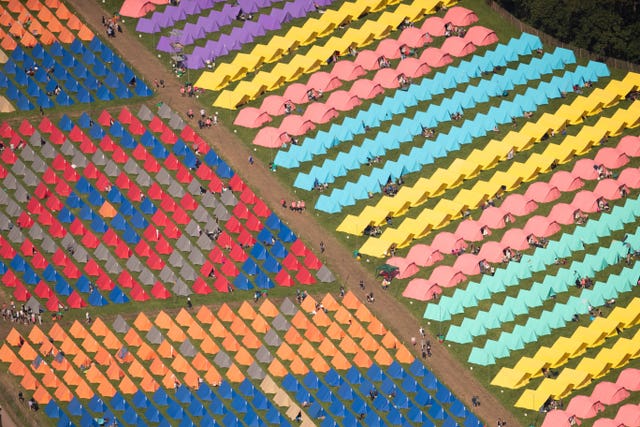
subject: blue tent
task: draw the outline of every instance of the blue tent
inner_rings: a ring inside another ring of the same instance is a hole
[[[280,232],[278,234],[278,238],[283,241],[289,243],[293,242],[298,239],[297,238],[297,237],[293,231],[289,229],[286,225],[282,224],[280,228]]]
[[[249,275],[254,275],[258,273],[259,269],[259,268],[255,262],[250,258],[248,258],[244,263],[242,267],[242,271]]]
[[[273,256],[280,259],[284,258],[288,255],[288,251],[286,249],[280,241],[276,241],[276,243],[271,247],[270,252]]]
[[[173,401],[171,401],[168,408],[167,409],[167,413],[172,419],[176,420],[180,420],[184,418],[185,414],[184,409],[177,402]]]
[[[120,392],[116,392],[116,393],[112,398],[110,402],[113,409],[117,411],[123,411],[126,409],[127,403],[124,398]]]
[[[269,255],[262,264],[263,268],[268,272],[273,273],[278,273],[282,268],[282,266],[279,261]]]
[[[188,168],[192,169],[196,169],[196,165],[197,165],[199,161],[195,154],[192,151],[188,150],[183,160],[183,162]]]
[[[141,229],[145,229],[147,228],[149,224],[147,220],[136,210],[134,210],[130,220],[131,224],[136,228]],[[152,203],[153,209],[151,214],[155,213],[155,212],[157,208]]]
[[[202,416],[206,413],[206,409],[200,401],[196,399],[194,399],[191,403],[188,408],[188,412],[193,416],[198,417]]]
[[[281,221],[279,218],[275,213],[271,213],[271,214],[265,221],[265,226],[272,230],[277,231],[280,229]]]
[[[264,394],[259,391],[261,390],[255,390],[255,396],[253,397],[252,404],[255,409],[260,410],[265,410],[270,409],[271,405],[270,401],[266,398]]]
[[[353,389],[351,385],[345,382],[339,388],[337,392],[337,393],[340,397],[341,400],[346,401],[350,401],[354,399]]]
[[[169,155],[169,153],[167,149],[159,142],[157,142],[154,146],[151,152],[152,155],[156,158],[161,160],[166,159]]]
[[[102,413],[106,410],[106,406],[103,400],[96,394],[88,401],[87,406],[92,412],[98,413]]]
[[[50,418],[56,419],[60,417],[63,413],[60,407],[59,407],[54,399],[51,399],[44,409],[45,414]]]
[[[109,101],[114,99],[114,97],[105,86],[102,86],[98,88],[96,95],[99,99],[105,101]]]
[[[430,417],[436,420],[442,420],[446,417],[446,413],[443,408],[439,404],[435,403],[433,403],[431,407],[428,412],[428,413]]]
[[[111,291],[109,295],[109,298],[112,302],[116,304],[120,304],[129,302],[129,299],[118,286],[115,286]]]
[[[216,397],[214,395],[214,398],[212,402],[208,407],[209,410],[212,414],[217,415],[222,415],[226,413],[227,411],[225,404],[220,400]]]
[[[251,381],[246,378],[245,378],[238,388],[239,392],[243,394],[244,396],[249,397],[253,397],[255,394],[256,390]]]
[[[232,178],[234,174],[233,170],[221,159],[218,159],[218,164],[216,169],[217,175],[221,178],[225,179]]]
[[[153,91],[141,80],[138,80],[136,85],[135,87],[135,91],[137,96],[146,97],[153,95]]]
[[[111,223],[111,227],[116,230],[124,230],[127,228],[127,224],[125,219],[122,215],[118,213],[117,215],[112,218]]]
[[[198,398],[204,401],[212,401],[214,396],[212,391],[210,387],[204,382],[202,382],[199,386],[198,390],[197,390],[196,394]]]
[[[27,266],[26,261],[19,255],[15,255],[10,264],[11,267],[18,272],[24,272]]]
[[[69,284],[62,276],[58,276],[56,282],[55,288],[54,288],[56,293],[60,295],[66,296],[70,295],[73,291]]]
[[[90,136],[94,139],[100,139],[105,136],[105,131],[96,123],[94,123],[90,130]]]
[[[141,238],[128,224],[123,233],[123,240],[127,243],[134,245],[132,244],[138,244],[141,239]]]
[[[232,399],[231,406],[236,412],[242,413],[246,413],[248,410],[248,404],[246,400],[241,396],[237,395]]]
[[[133,407],[129,406],[125,411],[123,415],[122,416],[122,420],[126,423],[130,425],[135,425],[138,421],[138,415],[136,411]]]
[[[193,396],[189,388],[188,388],[184,384],[180,385],[176,391],[175,396],[177,401],[183,403],[189,403],[193,401]]]
[[[73,416],[80,416],[82,413],[84,408],[83,407],[81,403],[77,398],[78,397],[74,396],[67,406],[67,411]]]
[[[105,48],[109,49],[104,45],[104,43],[98,37],[95,37],[90,41],[89,45],[89,49],[94,52],[98,52]]]
[[[146,419],[151,422],[159,422],[161,418],[161,414],[160,413],[156,407],[152,405],[150,405],[147,409],[144,414]]]
[[[169,400],[167,395],[163,388],[159,388],[153,395],[153,401],[157,404],[161,406],[165,406],[168,405]]]
[[[233,283],[234,285],[237,289],[246,290],[252,289],[253,287],[252,283],[249,280],[244,274],[240,273],[235,279]]]
[[[95,307],[99,307],[104,306],[108,304],[108,301],[101,295],[97,289],[95,290],[89,294],[89,296],[87,300],[89,304]]]
[[[260,271],[256,276],[255,281],[256,285],[260,288],[265,289],[271,289],[275,287],[275,285],[273,282],[264,272]]]
[[[74,124],[73,122],[65,113],[61,118],[58,123],[58,127],[62,130],[65,131],[69,131],[74,128]]]
[[[31,101],[23,95],[21,94],[20,93],[16,102],[16,107],[20,110],[27,111],[32,110],[35,108]]]
[[[97,207],[101,207],[104,203],[105,201],[102,195],[97,190],[93,189],[92,189],[88,195],[88,202]]]
[[[82,80],[86,80],[89,76],[90,75],[85,65],[79,62],[77,62],[74,66],[72,70],[73,75],[78,79]]]
[[[213,150],[210,150],[204,157],[204,161],[208,166],[212,167],[216,167],[221,160]]]
[[[117,87],[115,89],[115,94],[117,98],[122,99],[128,99],[132,97],[133,96],[129,89],[124,83],[120,82],[119,82]]]

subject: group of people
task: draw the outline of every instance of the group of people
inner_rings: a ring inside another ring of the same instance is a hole
[[[531,234],[527,236],[527,241],[530,247],[543,248],[547,247],[548,241],[546,238],[542,237],[539,238],[533,234]]]
[[[196,97],[203,92],[203,89],[196,87],[191,84],[187,83],[189,84],[182,85],[179,90],[181,95],[181,96]]]
[[[290,202],[288,206],[290,210],[296,212],[301,213],[305,211],[306,209],[306,204],[304,201],[300,200],[298,201],[294,201]],[[285,199],[281,199],[280,203],[282,207],[286,209],[287,207],[287,203]]]
[[[106,33],[108,37],[112,38],[116,38],[116,33],[122,33],[123,31],[121,26],[119,22],[119,16],[114,16],[110,18],[106,18],[105,16],[102,16],[102,24],[105,28]]]
[[[25,325],[29,325],[42,324],[42,312],[34,312],[30,306],[26,306],[23,303],[19,309],[12,300],[8,306],[5,302],[2,306],[2,318],[13,323],[21,323]]]
[[[449,37],[453,36],[464,37],[466,33],[466,28],[453,25],[451,22],[449,22],[445,24],[445,37]]]

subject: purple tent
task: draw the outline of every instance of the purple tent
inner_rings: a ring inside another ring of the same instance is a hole
[[[245,14],[246,13],[254,13],[258,12],[259,8],[255,1],[253,0],[238,0],[238,4]]]
[[[206,17],[205,16],[201,16],[196,23],[197,26],[201,27],[204,31],[208,33],[215,32],[219,30],[219,25],[215,19],[215,18],[210,16]]]
[[[306,0],[296,0],[290,3],[286,3],[284,9],[291,12],[292,16],[297,17],[302,17],[306,16],[308,12],[314,10],[313,3]]]
[[[224,46],[227,50],[227,52],[235,51],[236,50],[241,50],[242,46],[240,39],[242,36],[241,34],[236,38],[230,34],[224,34],[219,37],[218,44]],[[233,35],[233,30],[232,33]]]
[[[184,1],[184,0],[180,2],[179,7],[184,11],[186,15],[190,15],[199,14],[200,13],[202,9],[199,3],[194,1]]]
[[[260,37],[265,35],[266,34],[266,30],[264,28],[260,23],[252,21],[249,21],[244,24],[242,28],[243,32],[244,32],[252,36],[252,38]]]
[[[282,23],[288,22],[293,18],[289,12],[282,9],[277,8],[273,8],[269,15],[261,15],[258,20],[266,30],[273,31],[278,30],[282,27]]]
[[[203,39],[207,37],[207,35],[204,29],[205,28],[203,28],[191,23],[187,23],[184,28],[183,31],[183,37],[185,34],[189,34],[193,41],[200,39]]]
[[[162,52],[172,53],[176,51],[175,50],[171,45],[173,42],[169,37],[165,36],[161,36],[156,47],[156,49]]]
[[[161,30],[160,26],[151,19],[147,18],[140,18],[137,24],[136,29],[137,32],[150,34],[159,32]]]
[[[185,66],[190,69],[199,69],[204,68],[204,61],[201,55],[196,54],[196,50],[193,51],[195,52],[193,52],[187,56],[187,58],[185,62]]]

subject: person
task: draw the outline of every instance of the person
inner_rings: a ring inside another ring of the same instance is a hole
[[[296,422],[301,422],[302,420],[302,411],[299,411],[296,416],[295,419]]]
[[[192,307],[192,303],[190,297],[187,297],[187,306],[190,310]]]
[[[424,337],[426,336],[424,328],[421,326],[419,329],[419,333],[422,338],[426,338]]]
[[[380,69],[387,68],[391,67],[388,61],[384,56],[380,56],[378,59],[378,65]]]
[[[22,391],[19,391],[18,396],[18,398],[19,402],[24,403],[25,399],[24,400],[24,395]]]
[[[472,404],[475,408],[476,407],[480,406],[480,402],[479,397],[474,395],[472,398]]]
[[[432,356],[431,348],[431,344],[430,341],[427,341],[426,348],[427,356],[430,357]]]
[[[91,322],[91,317],[89,312],[86,312],[85,317],[87,325],[88,324],[92,323]]]
[[[326,248],[326,247],[323,241],[321,241],[320,244],[320,251],[322,255],[325,252]]]
[[[194,113],[192,108],[189,108],[187,112],[187,115],[189,119],[193,119],[194,117]]]
[[[254,164],[254,158],[250,155],[248,159],[249,164],[252,165]]]

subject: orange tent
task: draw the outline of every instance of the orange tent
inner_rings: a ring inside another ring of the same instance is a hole
[[[22,37],[21,37],[20,41],[23,46],[31,48],[35,46],[38,42],[38,41],[31,33],[27,32],[26,31]]]
[[[171,364],[171,368],[176,372],[185,373],[189,370],[190,366],[188,362],[182,355],[178,354],[177,354]]]
[[[199,381],[200,377],[196,371],[193,368],[189,367],[183,378],[184,382],[187,386],[191,388],[196,389],[199,387]]]
[[[151,347],[145,343],[142,343],[140,347],[137,351],[137,355],[141,360],[146,361],[147,361],[159,358],[158,357],[157,355]]]
[[[213,314],[210,310],[210,309],[205,306],[201,306],[197,314],[196,313],[196,317],[201,323],[206,324],[212,324],[215,318]]]
[[[99,364],[103,366],[108,366],[112,363],[116,363],[113,357],[106,349],[102,348],[100,348],[94,357],[94,360]]]
[[[133,360],[128,369],[128,374],[134,378],[144,378],[147,374],[146,370],[142,365],[141,363],[136,360]]]
[[[101,337],[102,337],[106,336],[109,331],[109,329],[107,325],[103,322],[101,318],[97,317],[93,322],[93,323],[90,328],[94,335]]]
[[[169,329],[167,333],[167,337],[174,342],[179,343],[181,343],[185,341],[187,337],[185,333],[177,325],[173,324],[171,328]]]
[[[355,314],[356,318],[362,322],[365,323],[369,323],[374,318],[368,308],[364,305],[360,305]]]
[[[13,17],[8,13],[2,13],[0,16],[0,24],[4,27],[11,27],[15,21]],[[5,39],[6,38],[6,34],[4,34]]]
[[[243,336],[247,333],[249,332],[248,328],[241,318],[238,315],[232,322],[229,328],[229,329],[234,335],[239,336]]]
[[[310,359],[314,359],[317,355],[317,352],[309,342],[305,340],[300,346],[297,350],[297,354],[299,354],[302,358],[312,360]]]
[[[211,338],[207,336],[202,342],[200,346],[202,351],[207,354],[214,355],[219,351],[219,347],[217,345]]]
[[[354,338],[358,338],[359,339],[364,337],[366,332],[360,323],[356,321],[353,321],[351,325],[349,326],[347,330],[347,334]]]
[[[298,345],[302,343],[303,339],[299,332],[293,327],[291,327],[287,332],[284,337],[284,341],[293,345]]]
[[[332,339],[337,341],[342,339],[345,335],[344,331],[337,323],[333,322],[329,327],[326,332],[326,335]]]
[[[226,303],[223,303],[223,304],[220,308],[217,313],[218,317],[224,322],[228,323],[233,321],[236,316],[234,312],[231,309]]]
[[[56,37],[51,32],[46,29],[44,29],[41,34],[39,38],[39,42],[44,45],[50,45],[54,43],[56,41]]]
[[[266,299],[267,300],[264,300],[259,309],[259,312],[266,317],[273,318],[274,318],[279,314],[279,310],[277,308],[270,300]]]
[[[210,328],[209,327],[209,332],[214,336],[212,337],[221,338],[225,338],[229,333],[225,326],[217,319],[213,319],[213,321]]]
[[[222,342],[222,347],[227,351],[233,352],[237,352],[240,348],[240,345],[234,336],[230,335],[228,335]]]
[[[85,371],[84,375],[87,380],[91,383],[93,384],[97,384],[106,381],[106,379],[103,374],[99,371],[96,365],[91,365],[89,369]]]
[[[49,393],[42,385],[38,386],[33,395],[34,400],[40,404],[40,405],[44,405],[48,404],[51,399],[51,395]]]
[[[99,210],[99,214],[104,218],[113,218],[116,216],[117,212],[115,208],[108,202],[105,201]]]
[[[298,329],[303,330],[307,329],[309,322],[308,318],[304,315],[303,311],[299,310],[294,316],[291,320],[291,324]],[[305,300],[307,299],[306,297]]]
[[[78,38],[79,38],[84,41],[88,41],[92,40],[95,36],[93,32],[85,25],[84,24],[78,32]]]
[[[77,320],[74,322],[69,330],[70,335],[75,338],[78,339],[85,339],[88,334],[88,332],[84,326]]]
[[[415,358],[407,348],[407,347],[402,344],[399,344],[398,349],[396,353],[396,358],[400,363],[407,364],[412,364],[415,359]]]
[[[326,327],[332,324],[331,320],[323,310],[320,310],[314,315],[312,319],[315,324],[316,325],[322,327]]]
[[[60,22],[58,19],[53,16],[50,19],[47,24],[47,29],[53,33],[60,33],[60,37],[61,36],[63,31],[68,31]]]
[[[353,361],[355,365],[361,368],[368,368],[372,365],[372,361],[368,355],[363,351],[360,351],[354,356]]]
[[[17,42],[11,37],[5,36],[0,44],[0,47],[6,51],[13,51],[17,46]]]
[[[290,361],[294,359],[295,355],[295,353],[289,345],[285,342],[286,343],[282,343],[276,352],[276,355],[281,359]]]
[[[25,10],[25,8],[21,3],[19,0],[10,0],[8,6],[7,4],[7,9],[12,12],[16,13],[20,13]]]
[[[24,341],[24,340],[21,335],[16,329],[12,328],[9,333],[5,339],[6,342],[10,345],[16,347],[20,345],[20,343]]]
[[[242,344],[247,348],[252,349],[257,349],[261,347],[262,346],[262,342],[258,339],[256,335],[251,332],[248,332],[242,340]]]
[[[212,366],[208,359],[200,352],[198,352],[192,361],[192,365],[197,371],[201,372],[205,372],[212,368]]]
[[[214,385],[218,385],[221,383],[222,379],[221,375],[218,372],[214,367],[211,367],[207,372],[204,377],[204,380],[209,384]]]
[[[316,311],[316,301],[312,297],[308,295],[308,296],[304,298],[303,302],[301,304],[301,309],[308,313],[312,313],[312,312]]]
[[[238,311],[238,315],[244,319],[247,320],[254,320],[257,314],[251,305],[246,301],[244,301],[240,307]]]
[[[71,16],[73,16],[71,12],[69,10],[64,4],[60,4],[56,11],[56,15],[59,19],[67,21]]]
[[[151,328],[153,324],[151,322],[145,314],[141,312],[137,317],[133,324],[137,330],[141,331],[148,332]]]
[[[393,358],[391,356],[385,349],[381,347],[374,356],[374,360],[376,361],[378,365],[384,366],[388,366],[393,362]]]
[[[353,339],[349,336],[345,336],[341,341],[339,345],[339,347],[344,353],[351,354],[355,354],[360,350],[358,346]]]
[[[118,364],[114,363],[109,366],[106,371],[106,375],[110,380],[115,381],[120,381],[123,377],[124,379],[124,373],[123,371]]]
[[[30,10],[33,11],[38,11],[43,7],[40,1],[41,0],[28,0],[25,6]]]
[[[23,360],[27,361],[31,361],[35,360],[38,355],[38,353],[34,350],[32,346],[25,342],[20,349],[18,353],[18,354]]]
[[[99,394],[103,397],[111,398],[115,395],[116,391],[115,387],[109,382],[106,380],[104,381],[99,384],[97,389]]]
[[[200,325],[195,322],[193,322],[189,327],[187,331],[187,335],[192,339],[199,341],[201,341],[207,336],[205,331],[204,330]]]
[[[132,328],[127,331],[127,332],[124,338],[125,343],[129,346],[132,347],[138,347],[142,344],[142,340],[138,333]]]
[[[352,319],[352,315],[350,314],[348,310],[343,307],[340,307],[337,311],[334,316],[336,321],[343,325],[349,324],[349,323]]]
[[[28,372],[23,377],[20,383],[21,387],[26,390],[34,390],[36,389],[38,385],[38,381],[36,379],[32,374]]]
[[[360,346],[365,350],[370,352],[374,352],[378,350],[380,347],[379,343],[370,335],[368,334],[364,336],[364,337],[360,342]]]
[[[326,356],[330,356],[334,354],[338,351],[337,348],[333,342],[327,339],[322,342],[319,347],[319,351],[324,355]]]
[[[76,15],[72,15],[68,20],[67,22],[67,26],[70,30],[77,31],[81,28],[83,24],[80,20]]]
[[[232,364],[226,373],[226,376],[229,381],[233,383],[241,383],[246,378],[235,364]]]
[[[254,359],[244,347],[241,347],[235,356],[235,360],[241,365],[246,366],[250,366],[254,361]]]
[[[262,316],[258,314],[251,324],[251,328],[256,332],[261,334],[265,334],[269,331],[270,327],[266,320]]]
[[[43,341],[38,350],[40,354],[47,355],[53,350],[55,349],[54,345],[48,341]]]
[[[73,364],[77,367],[79,367],[83,365],[87,366],[91,364],[91,359],[84,353],[85,352],[79,351],[77,355],[76,354],[73,360]],[[52,361],[52,365],[53,367],[53,363]]]
[[[318,328],[312,324],[309,324],[309,328],[307,330],[304,335],[309,341],[316,343],[322,342],[325,338],[324,336]]]
[[[36,325],[34,325],[31,330],[28,336],[29,341],[30,341],[36,345],[39,345],[45,343],[49,343],[48,339],[45,333]]]
[[[399,343],[397,339],[391,332],[387,332],[383,338],[382,339],[382,344],[388,349],[392,349],[397,348],[397,347]]]
[[[25,364],[21,361],[16,359],[10,364],[8,371],[15,376],[23,377],[28,371],[28,369]]]
[[[50,366],[52,368],[56,371],[60,371],[65,372],[70,366],[68,359],[64,358],[59,361],[55,360],[51,361]],[[42,363],[36,372],[42,373],[42,372],[48,368],[43,364]],[[86,362],[87,359],[86,354],[85,354],[80,351],[78,352],[82,353]]]
[[[346,308],[354,310],[358,309],[362,303],[361,302],[355,295],[352,291],[348,291],[342,300],[342,303]]]
[[[42,384],[47,387],[50,388],[57,388],[60,383],[60,382],[57,376],[51,371],[49,371],[43,376],[42,380]]]
[[[75,36],[66,28],[62,28],[58,35],[58,37],[59,41],[63,43],[68,44],[72,43],[75,38]],[[56,31],[50,30],[54,33]]]
[[[323,299],[322,302],[323,307],[330,312],[332,312],[337,311],[340,305],[333,296],[332,294],[328,293],[327,293]]]
[[[92,335],[88,335],[83,341],[81,345],[86,352],[91,353],[96,353],[101,346],[95,339]]]
[[[381,321],[374,317],[371,321],[371,322],[368,326],[368,330],[371,334],[381,336],[385,335],[387,332],[386,328],[384,326]]]
[[[54,393],[58,401],[65,402],[69,402],[74,398],[73,394],[66,385],[60,383]]]
[[[159,328],[167,330],[174,326],[175,324],[173,320],[168,314],[163,311],[160,311],[156,317],[155,319],[155,323]]]
[[[13,36],[18,39],[21,39],[26,32],[24,28],[19,22],[15,21],[14,22],[9,31],[9,33]]]
[[[276,377],[281,378],[287,375],[288,371],[287,370],[278,359],[274,359],[271,363],[268,368],[269,373],[273,376]]]
[[[83,399],[91,399],[94,395],[94,393],[90,386],[83,380],[82,379],[77,387],[76,387],[75,391],[78,398]]]
[[[60,346],[60,349],[67,355],[75,355],[79,350],[78,346],[69,338],[68,338],[64,340]]]
[[[189,327],[194,323],[194,319],[191,315],[186,309],[182,308],[178,314],[175,319],[178,325],[185,327]]]
[[[175,352],[173,347],[168,340],[164,339],[161,343],[156,350],[159,356],[165,359],[171,359],[175,356]]]
[[[150,372],[154,375],[157,376],[161,376],[166,375],[169,370],[159,357],[153,360],[153,361],[149,367]]]
[[[330,367],[326,361],[319,355],[317,355],[311,363],[311,366],[315,372],[327,373],[330,368]]]
[[[290,368],[291,372],[295,375],[306,375],[309,371],[308,367],[307,367],[299,356],[296,356],[292,362],[291,361]]]
[[[55,9],[59,8],[61,4],[60,0],[46,0],[45,2],[46,6],[50,8]]]
[[[159,387],[159,384],[148,374],[147,373],[140,383],[140,385],[141,389],[148,393],[152,393],[156,391]]]
[[[168,371],[164,376],[162,380],[162,383],[165,388],[169,390],[173,390],[178,387],[175,385],[179,386],[180,385],[180,381],[179,380],[174,373]]]

